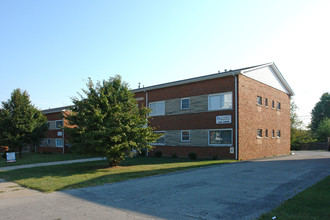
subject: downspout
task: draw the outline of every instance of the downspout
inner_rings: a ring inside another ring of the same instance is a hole
[[[148,93],[145,88],[144,91],[146,95],[145,94],[146,100],[145,99],[146,104],[146,108],[150,108],[148,106]],[[146,153],[147,158],[148,157],[148,153],[149,153],[147,148]],[[148,114],[149,116],[149,113]]]
[[[235,79],[235,160],[238,160],[238,125],[237,127],[238,123],[238,111],[237,113],[238,107],[238,101],[237,96],[238,98],[237,92],[238,88],[237,87],[237,77],[234,72],[233,75]]]

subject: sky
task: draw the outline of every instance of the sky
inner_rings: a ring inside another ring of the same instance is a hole
[[[274,62],[295,93],[293,99],[298,106],[297,115],[307,125],[310,120],[310,113],[324,92],[330,92],[330,75],[328,70],[330,45],[330,0],[233,0],[229,1],[221,0],[104,0],[87,1],[81,0],[0,0],[0,101],[7,101],[15,88],[28,91],[32,103],[40,110],[71,105],[71,97],[77,97],[79,92],[84,88],[89,77],[95,82],[109,79],[117,74],[135,90],[140,82],[143,87],[210,74],[227,69],[235,69],[267,63]]]

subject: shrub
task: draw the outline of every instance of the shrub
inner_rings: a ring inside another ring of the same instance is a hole
[[[162,156],[162,152],[160,151],[156,151],[154,155],[156,156],[154,157],[161,157]]]
[[[197,158],[197,154],[193,152],[190,152],[188,155],[189,158],[193,160],[196,160]]]
[[[218,155],[215,155],[211,158],[214,160],[218,160]]]
[[[144,157],[146,156],[147,152],[147,150],[146,149],[142,149],[139,154],[139,156]]]
[[[176,154],[172,154],[172,158],[177,158],[177,155]]]

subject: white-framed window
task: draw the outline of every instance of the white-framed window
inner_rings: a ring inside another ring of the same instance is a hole
[[[262,138],[262,129],[257,129],[257,138]]]
[[[50,121],[47,121],[46,124],[47,124],[47,128],[50,129]]]
[[[275,109],[275,101],[272,101],[272,108]]]
[[[51,144],[51,139],[48,138],[46,141],[47,145],[50,146]]]
[[[277,138],[280,138],[281,136],[281,131],[279,130],[277,130]]]
[[[190,130],[182,130],[181,133],[181,142],[190,142]]]
[[[181,101],[181,108],[182,110],[186,109],[190,109],[190,98],[182,98]]]
[[[232,129],[210,129],[208,133],[208,144],[212,146],[232,146],[233,140],[233,138]]]
[[[165,114],[165,101],[160,101],[158,102],[153,102],[149,103],[149,108],[151,109],[150,116],[166,115]]]
[[[55,123],[55,128],[58,129],[62,129],[63,127],[63,120],[56,120]]]
[[[272,138],[276,137],[275,136],[275,130],[272,130]]]
[[[165,131],[155,131],[153,132],[163,135],[157,139],[156,142],[152,143],[152,145],[165,145],[165,140],[166,142],[165,135]]]
[[[266,129],[265,132],[265,138],[268,138],[268,129]]]
[[[232,92],[228,92],[226,93],[222,93],[209,95],[208,98],[208,109],[209,111],[213,110],[217,110],[232,109]]]
[[[56,147],[63,147],[63,139],[56,139]]]
[[[279,102],[277,102],[277,110],[281,110],[281,103]]]
[[[258,96],[257,97],[257,105],[262,105],[262,97]]]
[[[265,98],[265,107],[268,107],[268,98]]]

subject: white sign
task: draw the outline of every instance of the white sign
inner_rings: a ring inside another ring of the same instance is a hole
[[[6,153],[7,162],[9,163],[10,162],[16,162],[15,153],[16,152],[9,152],[11,153]]]
[[[216,124],[230,124],[231,122],[231,115],[224,115],[220,116],[216,116]]]
[[[230,154],[233,154],[234,152],[234,147],[230,147]]]

